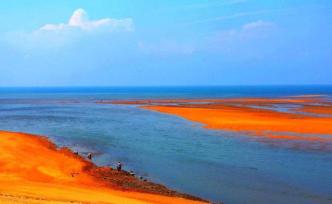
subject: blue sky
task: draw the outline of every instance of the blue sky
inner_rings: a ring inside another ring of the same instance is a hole
[[[332,2],[328,0],[281,0],[277,1],[261,0],[213,0],[209,1],[197,0],[144,1],[110,0],[70,0],[47,1],[37,0],[23,0],[19,1],[9,1],[0,4],[0,86],[152,86],[175,85],[217,85],[304,84],[332,84]]]

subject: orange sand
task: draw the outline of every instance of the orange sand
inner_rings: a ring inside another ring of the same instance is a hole
[[[97,179],[84,171],[92,166],[93,164],[84,160],[65,149],[59,149],[45,138],[21,133],[16,133],[0,131],[0,203],[129,203],[127,204],[136,203],[178,203],[182,204],[193,203],[202,203],[197,201],[187,200],[183,198],[171,197],[145,193],[118,190],[105,185]]]
[[[105,100],[99,101],[96,103],[103,104],[118,104],[137,105],[141,105],[162,104],[182,104],[194,102],[195,103],[221,103],[225,104],[228,103],[235,104],[233,103],[250,104],[267,104],[296,103],[300,104],[305,103],[310,103],[321,102],[322,98],[318,95],[305,95],[300,97],[282,98],[238,98],[216,99],[167,99],[145,100],[115,100],[109,101]]]
[[[232,131],[239,131],[247,133],[251,136],[258,136],[271,139],[309,141],[332,142],[332,103],[326,100],[325,95],[302,95],[300,96],[292,96],[284,98],[238,98],[216,99],[175,99],[169,100],[165,99],[161,100],[111,101],[105,101],[99,102],[106,104],[110,103],[115,104],[142,105],[141,108],[179,116],[195,122],[203,123],[206,128],[227,130]],[[262,108],[272,108],[276,105],[296,105],[300,108],[290,108],[291,113],[283,112],[279,112]],[[306,113],[316,113],[321,115],[309,115]],[[326,117],[319,117],[323,115]]]
[[[323,118],[303,116],[293,114],[276,112],[274,111],[242,107],[235,107],[218,105],[218,108],[191,108],[183,106],[144,106],[145,109],[157,111],[164,113],[172,114],[183,117],[189,120],[205,124],[205,128],[230,130],[235,131],[251,131],[256,133],[259,135],[265,131],[282,132],[289,132],[309,134],[332,134],[332,118]],[[303,136],[292,136],[293,139],[305,140],[308,139],[312,140],[313,137],[308,138]],[[327,138],[316,136],[315,139],[320,140],[327,140],[331,141],[332,137]],[[278,137],[272,137],[276,139]],[[284,139],[286,137],[280,137]]]
[[[300,111],[310,113],[321,114],[328,115],[332,115],[332,106],[318,106],[306,105],[302,107],[303,108],[297,109]]]

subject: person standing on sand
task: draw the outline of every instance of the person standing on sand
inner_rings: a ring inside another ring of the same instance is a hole
[[[92,153],[90,151],[87,156],[87,157],[90,161],[92,158]]]
[[[121,162],[118,162],[117,165],[116,169],[117,167],[117,171],[121,171],[122,170],[122,166]]]

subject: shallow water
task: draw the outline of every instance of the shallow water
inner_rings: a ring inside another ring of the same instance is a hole
[[[196,124],[177,117],[140,109],[134,106],[120,105],[108,105],[94,104],[95,100],[104,99],[172,98],[195,98],[273,96],[310,94],[332,94],[332,87],[291,87],[285,88],[265,87],[233,88],[229,87],[195,88],[179,88],[90,88],[24,89],[0,89],[0,129],[47,135],[60,146],[69,146],[76,151],[83,153],[90,151],[96,152],[95,162],[100,165],[113,165],[118,161],[123,161],[127,170],[134,170],[137,174],[156,182],[162,183],[174,189],[202,197],[214,201],[223,201],[227,203],[332,203],[332,156],[330,152],[307,151],[301,149],[283,148],[247,139],[247,137],[231,132],[207,130]]]

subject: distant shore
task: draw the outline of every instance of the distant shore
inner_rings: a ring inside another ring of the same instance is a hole
[[[52,202],[57,203],[142,203],[181,203],[185,204],[194,203],[205,203],[206,201],[196,197],[170,190],[164,186],[147,181],[144,181],[137,178],[125,171],[118,171],[108,167],[99,167],[67,148],[59,148],[45,137],[22,133],[0,131],[0,203],[48,203]]]

